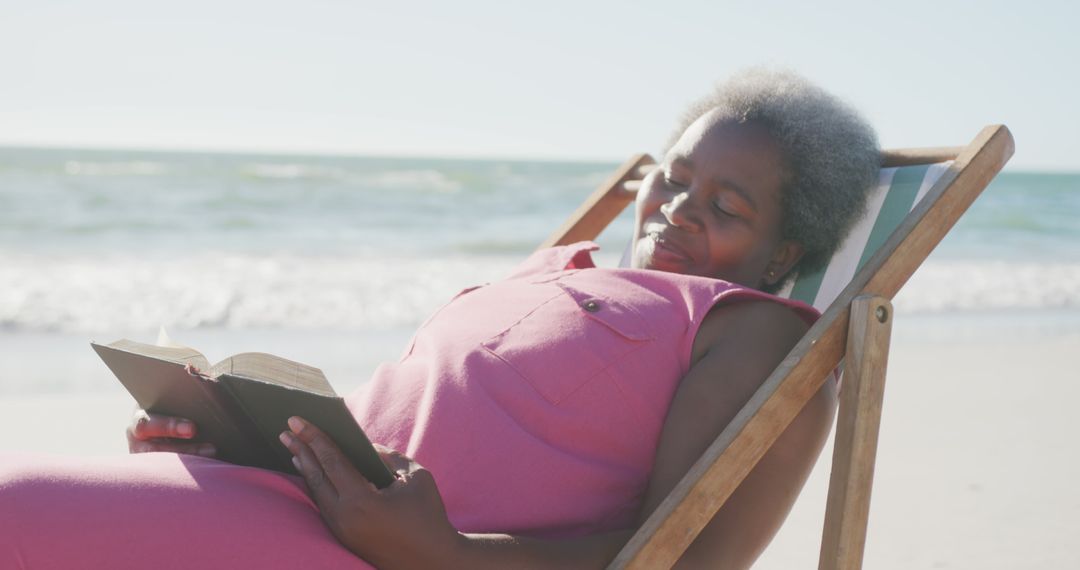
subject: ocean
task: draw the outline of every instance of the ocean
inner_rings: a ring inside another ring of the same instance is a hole
[[[220,341],[237,331],[261,337],[310,335],[319,338],[401,338],[460,288],[500,278],[537,246],[617,164],[606,163],[228,154],[0,148],[0,337],[5,359],[32,339],[37,347],[50,338],[113,340],[122,336],[150,340],[164,324],[174,336]],[[987,189],[896,299],[897,313],[921,318],[930,333],[959,316],[972,323],[1006,320],[1035,331],[1073,330],[1080,314],[1080,174],[1004,172]],[[629,210],[600,239],[602,264],[615,265],[630,234]],[[42,383],[13,378],[0,367],[0,392],[41,390]],[[76,380],[60,379],[48,384],[50,390],[71,388]]]

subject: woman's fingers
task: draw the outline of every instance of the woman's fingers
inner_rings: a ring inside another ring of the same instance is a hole
[[[362,497],[370,492],[374,492],[374,487],[360,475],[329,437],[315,426],[297,417],[289,418],[289,431],[281,432],[280,439],[294,456],[293,462],[307,483],[313,497],[324,512],[332,511],[339,507],[341,499]]]
[[[134,417],[130,432],[133,438],[139,440],[148,440],[158,438],[183,439],[192,439],[196,434],[197,430],[195,424],[187,419],[156,414],[149,414],[142,410],[137,410]]]
[[[157,452],[170,452],[213,457],[217,451],[212,444],[190,441],[197,433],[196,425],[188,419],[149,413],[141,409],[137,409],[127,430],[127,436],[130,453]]]
[[[397,452],[381,446],[375,447],[387,465],[402,475],[390,486],[379,491],[357,471],[331,439],[315,426],[297,417],[289,418],[289,431],[281,432],[280,439],[293,454],[329,529],[346,548],[382,568],[438,567],[437,562],[419,555],[432,545],[436,552],[449,552],[458,546],[461,536],[450,523],[433,478],[411,459]],[[335,488],[338,495],[331,498],[327,489]]]
[[[321,470],[339,493],[352,492],[363,492],[371,485],[353,466],[333,441],[316,426],[298,417],[291,417],[288,421],[289,428],[296,438],[308,448]],[[301,457],[301,463],[305,461],[306,457]]]
[[[392,473],[406,473],[410,471],[412,464],[411,459],[397,451],[378,444],[373,445],[383,462]]]
[[[205,457],[214,457],[216,454],[216,449],[212,444],[206,443],[184,442],[176,442],[157,440],[132,440],[129,445],[130,453],[168,452],[200,456]]]
[[[310,447],[289,431],[284,431],[278,436],[281,441],[293,455],[292,461],[297,470],[305,480],[312,496],[321,509],[325,511],[333,506],[339,498],[339,493],[326,475]]]

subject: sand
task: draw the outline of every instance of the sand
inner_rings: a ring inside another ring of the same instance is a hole
[[[1080,549],[1074,540],[1080,533],[1080,454],[1076,450],[1076,402],[1080,401],[1080,377],[1073,359],[1080,350],[1080,318],[1074,315],[930,317],[905,321],[901,313],[891,352],[865,561],[865,568],[906,570],[912,568],[1047,569],[1080,567]],[[126,445],[122,432],[134,404],[86,350],[83,337],[1,338],[5,357],[42,350],[53,357],[39,357],[37,367],[8,363],[0,371],[5,382],[17,375],[32,383],[59,372],[86,375],[85,389],[75,393],[6,394],[0,404],[0,414],[9,430],[0,449],[88,455],[123,453]],[[393,357],[405,333],[376,337],[288,334],[195,333],[191,344],[217,343],[216,357],[247,348],[237,337],[271,350],[289,346],[295,357],[321,363],[342,392],[358,384],[378,357]],[[777,569],[816,568],[832,446],[826,450],[783,529],[755,568]],[[357,358],[356,343],[366,346],[366,358]]]
[[[1077,451],[1076,403],[1080,398],[1080,376],[1071,360],[1080,348],[1080,337],[1019,343],[1007,338],[996,341],[935,343],[899,342],[890,357],[864,567],[878,569],[949,568],[1009,569],[1026,568],[1080,568],[1080,548],[1074,538],[1080,534],[1080,493],[1074,484],[1080,477],[1080,455]],[[755,568],[770,569],[816,568],[827,491],[831,444],[825,451],[787,523]]]

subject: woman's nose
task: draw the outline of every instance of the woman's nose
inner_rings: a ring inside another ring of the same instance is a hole
[[[696,230],[700,228],[700,224],[693,210],[694,208],[693,201],[688,191],[684,191],[673,196],[671,200],[661,205],[660,210],[661,213],[671,225],[689,230]]]

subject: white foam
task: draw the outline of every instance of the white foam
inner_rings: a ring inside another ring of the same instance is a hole
[[[246,175],[256,178],[269,179],[283,179],[287,180],[302,179],[342,179],[348,174],[344,169],[317,165],[297,163],[258,163],[245,166],[242,170]]]
[[[333,180],[368,187],[383,189],[418,190],[445,193],[456,193],[462,191],[462,184],[450,178],[441,171],[433,169],[384,169],[374,172],[355,171],[332,166],[291,162],[275,163],[264,162],[245,165],[240,172],[255,179],[278,180]]]
[[[358,181],[366,185],[382,188],[412,190],[427,190],[446,193],[455,193],[461,191],[462,187],[460,183],[449,178],[441,171],[430,169],[422,169],[420,170],[386,170],[374,175],[359,178]]]
[[[374,328],[417,324],[459,289],[473,284],[489,282],[507,274],[518,259],[489,257],[455,258],[435,260],[346,257],[265,256],[232,254],[204,254],[176,260],[149,260],[124,257],[93,259],[82,257],[37,257],[0,254],[0,326],[9,330],[75,332],[122,330],[155,330],[160,324],[177,328],[268,328],[364,330]]]
[[[215,328],[372,330],[379,328],[417,325],[461,288],[500,279],[524,257],[519,255],[462,255],[439,259],[362,255],[326,255],[322,256],[206,253],[164,260],[122,256],[100,257],[0,253],[0,327],[12,331],[88,332],[122,330],[155,331],[160,324],[179,329]],[[898,310],[908,314],[990,310],[1080,308],[1080,264],[990,261],[931,261],[921,267],[895,300]],[[618,252],[613,250],[598,262],[615,264]]]
[[[161,162],[147,161],[83,161],[69,160],[64,163],[64,172],[69,175],[76,176],[117,176],[130,175],[151,176],[165,173],[168,169],[167,165]]]
[[[894,302],[898,310],[919,313],[939,313],[953,311],[974,311],[1016,309],[1080,308],[1080,263],[1022,262],[998,260],[976,261],[957,261],[941,260],[925,263],[898,294]]]

